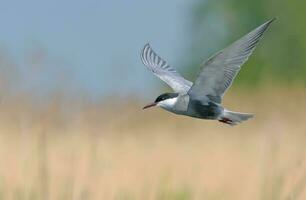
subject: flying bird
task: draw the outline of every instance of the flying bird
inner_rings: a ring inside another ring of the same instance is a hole
[[[174,93],[165,93],[158,96],[154,102],[147,105],[142,109],[144,109],[155,106],[158,106],[173,113],[202,119],[215,120],[231,125],[235,125],[253,117],[253,114],[236,112],[230,111],[226,109],[221,105],[223,96],[232,83],[242,66],[248,59],[262,36],[274,19],[271,19],[247,34],[224,49],[220,51],[211,57],[202,64],[200,73],[198,75],[194,83],[184,78],[172,67],[164,60],[153,51],[149,44],[146,44],[142,50],[141,55],[141,59],[144,65],[159,78],[169,85],[173,89]]]

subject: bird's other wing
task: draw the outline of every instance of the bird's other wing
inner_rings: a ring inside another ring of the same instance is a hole
[[[183,78],[175,69],[168,65],[166,61],[165,61],[155,53],[152,49],[149,44],[146,44],[143,49],[141,53],[141,59],[144,65],[158,77],[170,86],[175,92],[182,93],[187,93],[192,85],[192,82],[189,81]]]
[[[231,85],[235,77],[241,68],[242,65],[246,62],[248,58],[252,53],[261,37],[265,31],[274,19],[272,19],[258,27],[243,37],[205,61],[199,74],[196,80],[188,93],[193,98],[200,100],[209,98],[217,103],[221,103],[221,100],[225,92]]]

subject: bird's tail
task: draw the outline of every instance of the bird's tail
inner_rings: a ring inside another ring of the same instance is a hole
[[[253,117],[254,116],[253,114],[245,113],[241,113],[229,111],[225,109],[223,112],[223,113],[219,118],[218,120],[221,122],[228,124],[232,126],[236,125]]]

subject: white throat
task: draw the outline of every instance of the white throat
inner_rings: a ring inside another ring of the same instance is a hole
[[[178,97],[173,97],[175,98],[171,98],[158,102],[158,103],[157,105],[167,110],[172,110],[176,103],[178,99]]]

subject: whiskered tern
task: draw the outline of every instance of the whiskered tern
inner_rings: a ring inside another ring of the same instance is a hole
[[[222,99],[226,91],[231,85],[235,77],[238,73],[242,66],[247,60],[252,53],[263,34],[274,20],[272,19],[263,24],[233,43],[231,45],[215,54],[202,64],[200,73],[198,75],[194,83],[184,78],[173,68],[165,61],[153,51],[149,44],[145,45],[141,53],[141,59],[144,65],[158,77],[170,86],[175,91],[172,93],[165,93],[158,96],[154,102],[147,105],[142,109],[144,109],[155,106],[158,106],[173,113],[203,119],[216,120],[231,125],[236,125],[253,117],[253,114],[245,113],[233,112],[226,109],[221,105]]]

